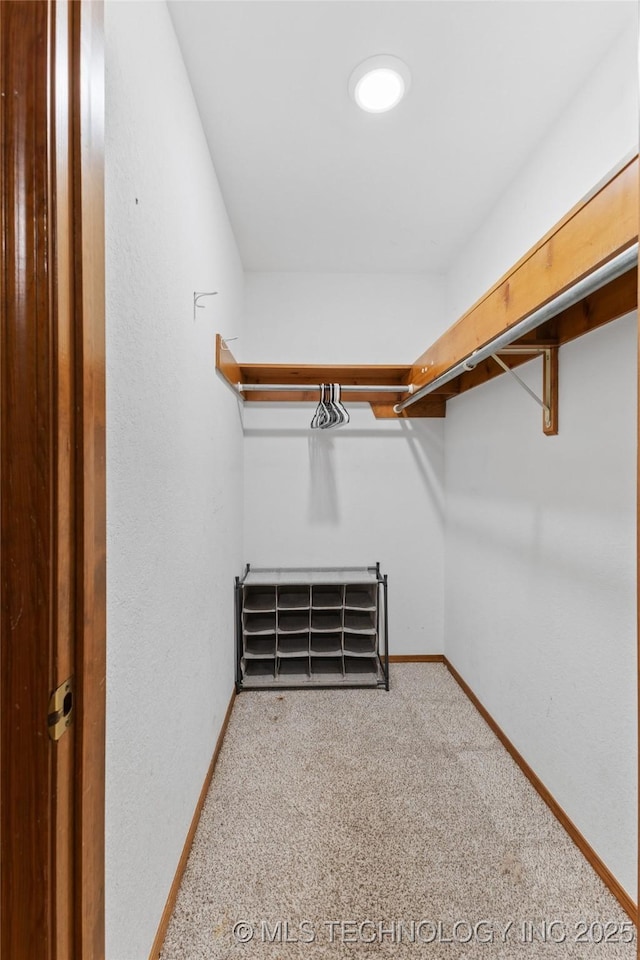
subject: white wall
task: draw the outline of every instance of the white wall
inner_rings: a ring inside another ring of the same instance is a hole
[[[106,3],[107,128],[106,157],[107,258],[108,520],[107,884],[107,960],[147,960],[232,690],[233,680],[233,578],[241,568],[242,431],[236,400],[214,374],[214,333],[232,336],[239,331],[244,277],[169,15],[163,3]],[[219,290],[193,321],[193,291]]]
[[[638,34],[634,31],[620,37],[577,97],[553,124],[528,162],[505,188],[503,195],[477,233],[470,237],[446,275],[446,306],[449,323],[454,322],[472,304],[629,153],[637,151],[638,133]]]
[[[446,550],[445,648],[448,657],[624,887],[635,897],[637,814],[636,759],[636,581],[635,556],[637,323],[635,313],[560,349],[560,434],[553,439],[542,436],[540,408],[509,378],[503,377],[449,403],[445,434]],[[488,222],[470,241],[448,276],[448,315],[453,321],[624,155],[637,146],[637,38],[623,38],[504,195]],[[540,360],[519,369],[534,389],[541,389]]]
[[[443,650],[443,420],[376,421],[367,404],[348,404],[352,422],[345,428],[325,432],[309,428],[314,406],[285,404],[246,404],[243,416],[245,429],[245,559],[255,565],[361,565],[378,561],[389,578],[389,632],[391,653],[437,653]],[[245,333],[235,352],[245,361],[305,363],[409,363],[444,329],[441,279],[427,276],[271,274],[247,274]]]

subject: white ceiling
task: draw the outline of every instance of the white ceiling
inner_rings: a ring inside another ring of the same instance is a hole
[[[635,30],[636,2],[535,0],[373,0],[173,0],[170,8],[245,269],[262,271],[415,272],[444,269],[514,175],[623,30]],[[366,57],[383,53],[402,57],[412,72],[412,89],[399,107],[387,114],[364,114],[348,97],[348,80],[352,69]]]

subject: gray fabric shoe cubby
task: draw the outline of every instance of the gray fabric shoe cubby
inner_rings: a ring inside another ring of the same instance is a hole
[[[236,690],[290,687],[389,687],[387,624],[387,578],[376,565],[372,567],[332,568],[252,568],[248,564],[242,578],[236,578],[235,589],[236,629]]]

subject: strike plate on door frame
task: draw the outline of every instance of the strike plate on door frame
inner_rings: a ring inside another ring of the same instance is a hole
[[[59,740],[69,727],[73,719],[74,711],[74,678],[70,677],[59,686],[51,695],[48,708],[47,725],[50,738],[55,741]]]

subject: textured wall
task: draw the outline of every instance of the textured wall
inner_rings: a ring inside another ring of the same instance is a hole
[[[350,405],[351,425],[332,431],[309,430],[313,406],[254,404],[245,406],[245,558],[253,564],[314,565],[364,564],[379,561],[389,577],[389,628],[391,653],[442,653],[443,566],[443,420],[376,421],[368,405]],[[245,336],[242,342],[242,359],[259,361],[359,363],[410,362],[444,329],[441,279],[429,276],[248,274],[247,278]]]
[[[503,377],[449,403],[445,434],[446,557],[445,651],[464,678],[625,888],[635,897],[637,813],[636,788],[636,405],[637,329],[635,313],[560,349],[560,434],[554,438],[542,437],[540,408],[509,378]],[[637,86],[635,37],[622,38],[510,188],[483,228],[471,241],[448,278],[450,320],[473,301],[627,152],[637,146]],[[541,391],[540,360],[519,368],[534,390]]]
[[[628,154],[638,150],[638,95],[637,30],[619,38],[566,111],[553,122],[546,136],[518,174],[505,188],[504,193],[476,234],[471,236],[446,275],[446,305],[449,322],[453,322],[604,177]]]
[[[168,12],[162,3],[106,3],[107,123],[106,162],[107,237],[108,551],[107,960],[147,960],[232,689],[233,677],[232,581],[241,564],[242,434],[237,402],[214,374],[214,335],[217,329],[228,337],[238,332],[244,278]],[[219,290],[193,321],[193,290]]]

